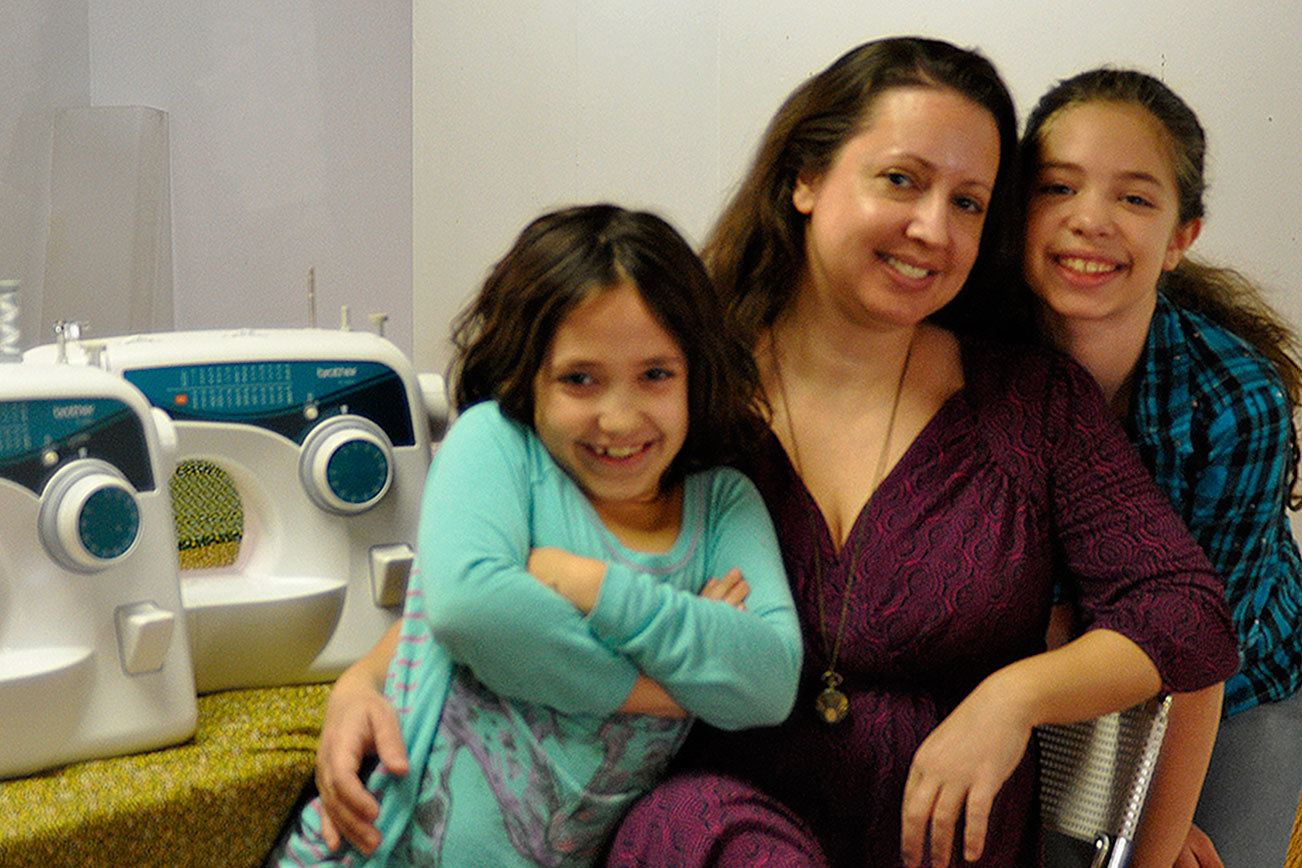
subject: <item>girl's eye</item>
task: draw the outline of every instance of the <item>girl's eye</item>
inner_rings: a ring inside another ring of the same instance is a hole
[[[1042,184],[1037,188],[1036,193],[1043,195],[1067,195],[1072,192],[1071,188],[1066,184],[1058,182],[1048,182]]]
[[[671,379],[675,376],[675,372],[666,368],[660,367],[654,367],[647,370],[644,374],[645,379],[655,382],[663,381]]]
[[[590,374],[583,372],[570,372],[561,375],[557,378],[559,383],[572,386],[585,386],[589,385],[594,381]]]

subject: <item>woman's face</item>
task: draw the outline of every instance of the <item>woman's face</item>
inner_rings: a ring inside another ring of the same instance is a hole
[[[878,327],[912,326],[939,309],[958,293],[974,264],[999,165],[999,137],[995,120],[987,110],[957,92],[943,88],[907,87],[891,89],[875,99],[867,125],[845,142],[824,174],[798,178],[792,197],[794,207],[808,218],[805,236],[806,259],[799,292],[813,294],[854,321]]]
[[[1198,221],[1179,224],[1177,185],[1165,130],[1145,108],[1130,103],[1101,101],[1075,105],[1057,112],[1042,129],[1030,198],[1023,265],[1026,278],[1053,318],[1107,322],[1130,316],[1151,317],[1157,283],[1162,271],[1174,268],[1198,232]]]

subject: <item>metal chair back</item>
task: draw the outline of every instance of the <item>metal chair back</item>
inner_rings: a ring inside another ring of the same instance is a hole
[[[1129,864],[1136,835],[1167,724],[1171,696],[1165,694],[1126,710],[1075,724],[1041,726],[1036,731],[1040,752],[1041,821],[1045,829],[1078,841],[1093,842],[1094,852],[1091,868],[1123,868]]]

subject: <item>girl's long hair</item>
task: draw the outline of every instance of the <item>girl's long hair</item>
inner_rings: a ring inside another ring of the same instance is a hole
[[[627,283],[633,285],[661,326],[673,337],[687,359],[689,429],[685,445],[669,469],[671,480],[686,471],[731,462],[751,449],[765,426],[765,408],[753,356],[728,321],[701,262],[684,239],[659,216],[600,203],[545,213],[524,228],[506,255],[492,269],[480,292],[453,322],[454,355],[449,372],[453,401],[459,411],[483,400],[496,400],[506,416],[533,429],[535,409],[535,379],[560,323],[578,304],[604,290]]]
[[[1027,201],[1034,178],[1040,143],[1058,113],[1071,106],[1100,101],[1137,105],[1145,109],[1159,122],[1165,132],[1177,185],[1179,223],[1204,217],[1206,134],[1192,109],[1166,85],[1150,75],[1135,70],[1098,68],[1061,81],[1044,96],[1029,115],[1022,142],[1020,175],[1024,186],[1022,201]],[[1285,387],[1291,412],[1302,402],[1302,371],[1297,336],[1283,318],[1268,304],[1260,287],[1237,270],[1212,265],[1185,255],[1175,269],[1165,273],[1158,287],[1175,305],[1201,313],[1251,345],[1269,361]],[[1296,491],[1299,445],[1295,429],[1288,481],[1291,508],[1302,506],[1302,496]]]

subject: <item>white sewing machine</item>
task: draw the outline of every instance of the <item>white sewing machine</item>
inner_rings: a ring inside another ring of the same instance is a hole
[[[172,512],[166,486],[176,443],[169,420],[153,412],[140,394],[117,377],[86,367],[0,364],[0,623],[0,778],[19,776],[68,762],[156,748],[182,741],[193,733],[196,722],[194,684],[175,561]]]
[[[441,378],[431,375],[417,379],[404,355],[388,341],[372,333],[315,329],[168,332],[84,342],[62,348],[71,361],[117,373],[175,421],[179,462],[171,484],[181,568],[181,584],[199,692],[329,680],[364,653],[401,613],[418,519],[421,494],[431,455],[430,421],[440,427],[447,414]],[[26,359],[50,361],[62,351],[49,345],[29,351]]]

